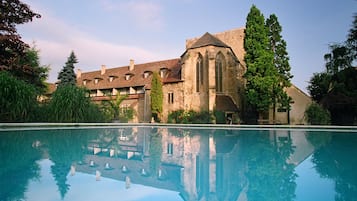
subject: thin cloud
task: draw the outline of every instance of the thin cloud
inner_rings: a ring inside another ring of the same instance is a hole
[[[99,39],[96,38],[87,33],[80,30],[69,24],[54,17],[47,12],[41,9],[35,9],[40,11],[42,15],[42,18],[21,27],[24,30],[29,34],[22,39],[29,44],[32,44],[34,40],[36,46],[40,51],[41,63],[46,65],[49,64],[51,68],[49,75],[49,81],[54,83],[57,79],[58,72],[62,69],[71,51],[74,51],[79,61],[79,63],[75,66],[83,71],[98,70],[102,64],[112,67],[127,65],[130,59],[134,59],[138,62],[144,62],[161,59],[165,56],[159,55],[140,47],[117,44]],[[143,8],[135,8],[138,9],[145,9]]]
[[[114,12],[119,12],[126,15],[128,21],[132,20],[134,24],[140,28],[144,29],[157,30],[162,30],[165,25],[165,21],[163,15],[163,9],[162,5],[156,2],[150,1],[142,1],[144,0],[136,1],[121,1],[119,2],[107,0],[102,1],[103,8],[109,11]]]

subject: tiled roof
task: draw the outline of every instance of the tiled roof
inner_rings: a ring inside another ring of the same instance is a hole
[[[119,67],[106,69],[104,75],[101,74],[101,70],[89,72],[82,72],[80,77],[77,78],[77,85],[84,86],[89,89],[103,89],[120,88],[140,86],[144,86],[148,89],[152,88],[151,87],[151,83],[152,75],[149,75],[146,79],[144,76],[144,72],[156,72],[160,73],[160,69],[166,68],[167,72],[166,76],[161,80],[165,83],[180,82],[181,80],[181,70],[180,59],[169,59],[171,60],[166,60],[134,65],[134,69],[130,71],[128,66]],[[126,75],[130,75],[130,79],[126,80]],[[98,79],[98,83],[95,83],[95,79]],[[86,80],[86,85],[82,82]],[[113,77],[111,82],[110,77]]]
[[[190,48],[190,49],[195,48],[203,47],[212,45],[213,46],[221,47],[225,47],[229,48],[230,47],[216,37],[207,32],[203,35],[203,36],[198,39]]]

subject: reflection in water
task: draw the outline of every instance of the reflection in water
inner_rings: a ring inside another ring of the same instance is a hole
[[[258,200],[291,201],[296,199],[296,177],[295,168],[302,162],[311,155],[317,171],[323,177],[333,179],[336,184],[336,200],[353,200],[357,192],[357,175],[354,171],[357,160],[350,157],[357,153],[357,138],[349,134],[334,134],[326,132],[307,132],[296,130],[260,131],[246,130],[170,128],[160,127],[120,127],[101,129],[74,129],[39,131],[6,132],[0,133],[0,154],[1,158],[0,175],[0,200],[19,200],[24,199],[28,184],[31,179],[41,180],[37,161],[43,158],[48,158],[53,162],[50,171],[56,184],[61,199],[65,200],[71,190],[69,176],[75,177],[79,174],[92,175],[92,181],[102,183],[108,178],[124,182],[126,191],[132,190],[132,184],[139,184],[165,190],[175,191],[181,200],[218,200],[247,201]]]
[[[316,169],[322,177],[332,179],[335,183],[335,192],[336,190],[335,200],[343,201],[352,200],[356,200],[357,190],[357,174],[356,170],[357,164],[357,157],[356,159],[357,151],[356,147],[357,143],[357,138],[355,137],[351,138],[351,134],[343,133],[326,135],[324,136],[320,133],[316,136],[308,136],[314,139],[318,137],[319,143],[318,142],[319,147],[318,148],[313,155],[312,161],[315,165]]]
[[[37,148],[39,138],[30,136],[24,132],[18,131],[20,132],[12,132],[0,133],[0,200],[8,201],[15,200],[20,200],[24,199],[24,193],[26,190],[30,179],[39,179],[39,167],[36,162],[41,156],[40,152]]]

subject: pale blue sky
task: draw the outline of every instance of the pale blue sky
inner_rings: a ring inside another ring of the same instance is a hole
[[[253,3],[259,8],[266,18],[272,13],[276,14],[283,29],[282,35],[287,42],[288,52],[290,57],[291,71],[294,76],[292,82],[304,91],[312,74],[324,70],[324,64],[323,55],[328,52],[328,44],[344,41],[352,23],[353,14],[357,12],[357,0],[301,0],[297,1],[289,0],[223,0],[219,1],[199,0],[67,0],[59,1],[37,0],[22,0],[36,12],[40,13],[43,17],[30,23],[20,26],[18,31],[26,42],[30,43],[34,40],[40,52],[42,64],[51,64],[51,69],[49,79],[52,82],[56,81],[58,73],[63,66],[72,49],[80,62],[75,66],[85,72],[99,69],[102,64],[108,67],[115,67],[128,65],[131,58],[138,63],[177,58],[185,51],[185,40],[189,38],[198,37],[206,32],[215,33],[245,26],[246,17]]]

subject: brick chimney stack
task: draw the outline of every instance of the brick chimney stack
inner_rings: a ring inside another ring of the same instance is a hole
[[[81,76],[82,73],[80,69],[77,69],[77,74],[76,75],[77,79],[82,77]]]
[[[129,68],[130,71],[134,70],[134,64],[135,66],[134,61],[133,59],[130,59],[130,63]]]
[[[106,66],[105,65],[101,65],[101,75],[104,75],[106,71]]]

